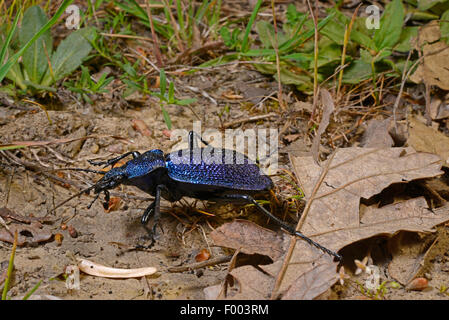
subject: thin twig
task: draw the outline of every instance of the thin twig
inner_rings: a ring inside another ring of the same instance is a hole
[[[197,269],[215,265],[230,262],[233,256],[234,255],[228,255],[226,256],[222,256],[204,261],[184,266],[172,267],[168,268],[169,273],[170,272],[183,272]]]
[[[316,184],[315,185],[309,198],[307,202],[303,212],[295,230],[300,231],[310,210],[311,206],[320,187],[329,170],[330,165],[337,151],[337,148],[330,156],[327,161]],[[274,288],[272,291],[271,299],[276,299],[278,295],[278,292],[289,264],[289,262],[293,253],[297,239],[297,236],[292,236],[290,242],[288,251],[285,256],[283,263],[277,277]]]
[[[227,128],[244,123],[249,122],[259,121],[260,120],[278,116],[278,114],[274,113],[267,113],[269,114],[260,115],[242,119],[239,119],[234,121],[228,122],[223,124],[223,128]]]
[[[161,67],[163,66],[163,62],[161,52],[159,46],[157,34],[156,34],[152,17],[150,3],[149,5],[149,0],[146,0],[146,9],[148,17],[150,23],[150,27],[153,40],[153,48],[154,52],[157,62],[158,66]]]

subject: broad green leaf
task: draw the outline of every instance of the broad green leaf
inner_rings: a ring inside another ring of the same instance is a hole
[[[6,79],[7,78],[13,82],[19,87],[23,90],[25,90],[27,87],[25,83],[25,80],[19,64],[18,63],[14,63],[16,64],[13,64],[6,75]]]
[[[32,83],[39,84],[48,67],[48,59],[45,50],[50,58],[52,53],[53,40],[51,36],[50,30],[48,30],[40,36],[24,53],[22,57],[23,67]],[[21,46],[23,46],[49,21],[44,11],[38,6],[36,5],[29,8],[25,11],[21,26],[19,30],[19,41]]]
[[[372,69],[370,64],[365,62],[361,60],[355,60],[349,67],[344,69],[343,80],[344,83],[351,84],[357,84],[362,81],[365,80],[369,79],[372,75]]]
[[[374,38],[374,42],[378,50],[386,48],[392,48],[399,40],[401,34],[405,16],[404,7],[401,0],[394,0],[388,4],[380,20],[380,27],[375,33]]]
[[[313,86],[313,81],[311,77],[306,74],[298,74],[288,70],[285,66],[281,66],[280,74],[281,82],[284,84],[292,84],[297,86],[299,90],[303,91],[305,93],[309,93]],[[272,74],[277,81],[277,74],[276,65],[272,64],[255,64],[256,69],[260,72],[266,74]]]
[[[403,52],[407,52],[411,50],[412,48],[412,43],[413,39],[417,37],[419,27],[415,26],[417,27],[404,27],[401,34],[399,41],[394,48],[395,51]]]
[[[261,20],[256,23],[256,30],[259,36],[259,38],[263,45],[265,49],[274,48],[275,40],[275,33],[274,26],[269,22],[262,20]],[[278,47],[281,46],[284,42],[288,40],[283,32],[282,32],[278,30]]]
[[[42,85],[49,86],[58,80],[68,75],[80,66],[85,58],[87,57],[92,48],[90,42],[95,38],[95,29],[91,27],[87,28],[83,28],[73,32],[65,39],[61,42],[51,59],[53,74],[52,74],[49,68],[42,81]]]

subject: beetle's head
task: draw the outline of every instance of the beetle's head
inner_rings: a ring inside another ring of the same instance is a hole
[[[94,190],[94,192],[98,194],[99,193],[108,190],[113,189],[121,184],[126,180],[128,179],[128,174],[125,166],[121,167],[119,167],[113,168],[107,172],[105,174],[95,185]]]

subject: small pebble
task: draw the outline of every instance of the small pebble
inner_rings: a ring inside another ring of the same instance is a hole
[[[56,233],[54,236],[54,238],[58,246],[60,246],[62,243],[63,239],[63,235],[60,233]]]
[[[78,234],[76,230],[73,226],[69,225],[68,227],[68,231],[71,237],[73,238],[77,238],[78,236]]]

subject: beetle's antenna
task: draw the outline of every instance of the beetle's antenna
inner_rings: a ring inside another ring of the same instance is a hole
[[[83,194],[84,193],[88,192],[94,188],[96,186],[94,185],[93,185],[89,187],[80,191],[80,192],[68,198],[54,207],[50,212],[54,212],[56,209],[60,207],[74,198],[79,196]]]
[[[99,198],[100,194],[101,193],[98,193],[93,200],[87,207],[89,209],[90,209],[94,202]]]
[[[90,169],[78,168],[60,168],[62,169],[57,169],[54,171],[62,171],[67,170],[76,171],[87,172],[92,173],[103,174],[103,175],[107,173],[107,171],[94,170]]]

